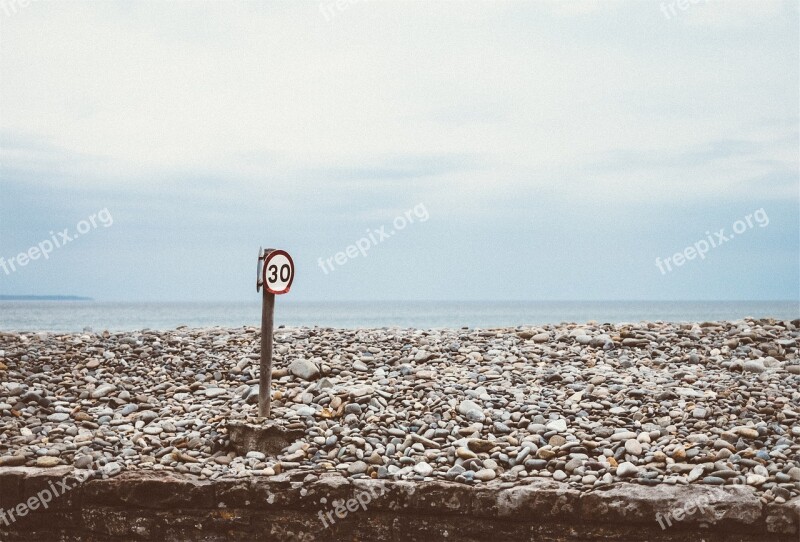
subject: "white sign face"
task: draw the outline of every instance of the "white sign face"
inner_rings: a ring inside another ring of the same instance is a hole
[[[267,255],[264,260],[263,273],[263,284],[267,292],[274,294],[283,294],[288,293],[292,283],[294,275],[294,265],[291,256],[286,252],[282,250],[274,250]]]

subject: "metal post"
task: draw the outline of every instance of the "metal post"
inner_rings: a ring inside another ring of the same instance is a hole
[[[264,418],[269,418],[271,410],[271,395],[273,335],[273,320],[274,312],[275,294],[268,292],[266,288],[263,289],[260,366],[259,393],[259,417]]]

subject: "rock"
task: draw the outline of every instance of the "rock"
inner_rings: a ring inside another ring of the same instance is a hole
[[[367,463],[371,465],[377,465],[379,466],[384,464],[384,460],[382,456],[376,452],[373,452],[366,460]]]
[[[629,462],[622,462],[617,468],[617,475],[622,478],[631,477],[637,476],[639,472],[639,467]]]
[[[427,350],[421,349],[415,354],[414,361],[418,363],[424,362],[431,358],[433,356],[426,351]]]
[[[357,403],[350,403],[346,405],[344,410],[345,414],[350,414],[361,415],[362,411],[361,405]]]
[[[416,464],[413,469],[415,473],[419,474],[421,476],[425,477],[430,476],[433,472],[433,467],[426,462],[423,461]]]
[[[743,365],[743,372],[763,373],[766,369],[762,360],[746,360]]]
[[[110,384],[106,384],[98,387],[91,393],[91,397],[95,399],[102,398],[113,392],[117,389],[115,385]]]
[[[191,456],[183,452],[179,451],[174,451],[171,455],[173,459],[177,462],[182,463],[198,463],[199,461],[198,459]]]
[[[259,384],[255,384],[247,389],[243,394],[244,399],[246,404],[253,405],[258,405],[259,399],[260,388]]]
[[[552,420],[546,424],[546,428],[553,431],[564,432],[567,430],[567,423],[565,419],[561,418],[562,419]]]
[[[704,474],[705,470],[702,466],[695,466],[689,473],[687,479],[689,483],[693,482],[699,479]]]
[[[7,455],[5,456],[0,456],[0,466],[5,466],[9,467],[18,466],[24,466],[27,460],[25,456],[21,455]]]
[[[555,451],[551,449],[545,448],[540,448],[537,452],[537,456],[541,459],[548,460],[553,459],[557,455]]]
[[[470,421],[475,422],[482,422],[485,420],[485,416],[481,408],[477,404],[470,400],[464,400],[459,404],[458,411]]]
[[[266,459],[266,455],[264,453],[257,451],[251,451],[247,453],[245,457],[248,459],[254,459],[259,461],[263,461]]]
[[[636,439],[630,439],[625,442],[625,448],[628,453],[635,456],[638,456],[642,454],[642,445]]]
[[[305,359],[296,359],[289,365],[289,372],[293,375],[304,380],[309,381],[316,379],[320,375],[320,371],[315,364]]]
[[[349,465],[347,470],[348,474],[353,475],[366,473],[368,469],[368,465],[363,461],[355,461]]]
[[[454,465],[454,466],[450,468],[446,474],[446,478],[449,479],[453,479],[458,476],[464,473],[465,471],[464,467],[463,467],[459,465]]]
[[[44,468],[50,468],[58,466],[61,462],[60,458],[51,456],[41,456],[36,459],[36,466]]]
[[[75,467],[79,469],[87,469],[91,467],[93,462],[92,456],[88,455],[82,455],[80,456],[76,456],[73,463]]]
[[[272,411],[269,421],[257,418],[258,330],[253,327],[62,333],[0,333],[5,370],[0,378],[0,464],[34,465],[38,461],[58,463],[60,469],[92,468],[100,455],[140,476],[192,476],[202,481],[235,480],[252,489],[250,477],[276,476],[288,492],[306,488],[314,498],[316,480],[352,476],[357,486],[371,478],[409,483],[426,478],[425,491],[408,502],[450,502],[426,491],[442,479],[467,485],[495,479],[488,491],[503,491],[502,506],[525,506],[529,485],[546,501],[550,486],[575,494],[581,518],[592,522],[594,503],[610,503],[617,488],[649,492],[648,505],[634,514],[640,522],[652,524],[656,510],[669,511],[682,502],[670,488],[693,494],[731,495],[730,503],[746,489],[761,523],[769,516],[775,529],[785,521],[772,512],[800,497],[800,408],[797,403],[797,378],[788,367],[798,367],[799,321],[744,318],[733,322],[685,323],[568,324],[482,329],[373,329],[341,330],[322,327],[279,327],[275,332]],[[290,365],[311,365],[311,382],[289,370]],[[737,373],[753,357],[765,371]],[[708,514],[681,528],[714,519]],[[93,397],[103,387],[112,391]]]
[[[464,447],[458,447],[456,450],[456,456],[462,459],[470,459],[475,458],[478,456],[468,448]]]
[[[149,410],[145,410],[138,414],[138,419],[142,420],[145,424],[149,423],[159,418],[159,415],[153,411]]]
[[[488,440],[480,439],[467,439],[467,446],[472,452],[479,453],[487,453],[493,449],[497,445],[493,442]]]
[[[741,426],[733,428],[732,432],[741,437],[748,439],[755,439],[759,437],[759,432],[754,428]]]

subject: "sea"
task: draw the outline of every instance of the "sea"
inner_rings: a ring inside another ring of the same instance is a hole
[[[485,328],[569,322],[632,323],[643,321],[698,322],[718,320],[735,320],[747,317],[791,320],[800,318],[800,302],[796,301],[462,301],[407,301],[319,302],[285,301],[278,296],[274,316],[276,327],[313,326],[343,328]],[[194,328],[260,326],[261,302],[138,302],[54,301],[0,301],[0,331],[50,331],[61,332],[100,331],[163,330],[186,326]]]

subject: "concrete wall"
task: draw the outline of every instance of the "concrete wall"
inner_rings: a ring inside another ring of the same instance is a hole
[[[5,525],[0,516],[0,541],[99,540],[277,540],[284,541],[392,540],[439,541],[445,540],[626,541],[766,541],[799,542],[800,498],[784,504],[764,505],[750,488],[620,484],[603,491],[580,493],[552,480],[536,479],[520,486],[497,482],[473,486],[441,482],[397,482],[349,479],[335,474],[304,480],[305,474],[287,474],[267,478],[203,481],[162,471],[127,472],[112,478],[78,482],[71,467],[47,469],[13,467],[0,469],[0,508],[8,511],[44,490],[63,490],[60,480],[75,486],[48,504]],[[350,500],[352,511],[340,506],[337,515],[336,500]],[[685,512],[681,522],[674,519],[676,511]],[[670,513],[671,526],[663,519]]]

